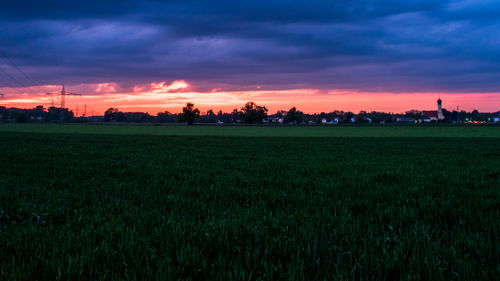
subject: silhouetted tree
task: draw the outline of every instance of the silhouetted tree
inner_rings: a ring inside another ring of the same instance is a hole
[[[422,116],[422,112],[418,110],[413,109],[411,110],[410,110],[405,113],[405,117],[407,117],[417,119],[421,117]]]
[[[379,122],[391,123],[392,121],[392,116],[390,113],[371,111],[373,112],[368,113],[368,117],[371,118],[374,123],[381,123]]]
[[[46,113],[44,107],[41,105],[36,106],[33,110],[32,110],[35,117],[43,117]]]
[[[356,115],[355,116],[356,122],[359,123],[367,123],[369,122],[368,117],[369,119],[367,112],[363,110],[362,110]]]
[[[475,109],[471,112],[470,116],[471,120],[480,120],[480,115],[477,109]]]
[[[237,108],[235,108],[231,113],[231,118],[233,122],[239,122],[240,114]]]
[[[8,118],[8,112],[6,107],[0,106],[0,119],[4,120]]]
[[[188,125],[192,125],[197,118],[199,118],[200,114],[200,111],[196,108],[194,108],[194,104],[190,103],[187,103],[185,107],[183,107],[183,111],[180,115],[179,113],[179,121],[183,122],[187,122]]]
[[[355,118],[355,114],[351,112],[345,112],[343,118],[344,116],[344,118],[343,122],[345,123],[349,123],[353,122],[351,120],[354,116]]]
[[[200,115],[199,122],[202,123],[216,123],[218,120],[218,118],[214,111],[212,109],[208,109],[205,115]]]
[[[173,114],[168,111],[164,111],[157,114],[157,121],[162,123],[171,122],[176,122],[178,118],[176,114]]]
[[[71,121],[74,117],[74,113],[66,108],[63,108],[49,107],[48,111],[46,115],[46,120],[49,121]]]
[[[284,110],[279,110],[273,115],[276,117],[283,118],[286,114],[287,112]]]
[[[300,111],[299,111],[294,107],[292,107],[286,114],[284,118],[284,122],[287,123],[294,123],[294,124],[298,123],[302,123],[304,120],[304,113]]]
[[[243,119],[245,123],[250,124],[255,122],[262,123],[263,119],[267,117],[267,108],[264,106],[259,106],[253,102],[248,102],[241,108],[240,115],[242,119]]]
[[[115,120],[116,122],[116,116],[118,113],[119,112],[117,108],[110,108],[106,110],[104,116],[104,121],[108,121]]]
[[[143,112],[126,112],[122,113],[120,112],[119,111],[118,116],[122,115],[124,120],[120,120],[118,121],[135,122],[149,122],[153,121],[153,116],[150,115],[150,114]]]

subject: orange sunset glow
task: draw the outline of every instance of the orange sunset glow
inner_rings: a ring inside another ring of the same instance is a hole
[[[208,92],[195,91],[189,82],[182,80],[154,82],[149,85],[135,85],[132,91],[120,91],[118,83],[107,83],[66,86],[71,91],[81,93],[83,96],[71,96],[66,98],[68,108],[81,116],[85,107],[88,114],[102,115],[109,107],[118,108],[123,111],[140,111],[155,114],[166,110],[177,114],[187,102],[193,102],[203,111],[210,109],[217,111],[230,111],[241,106],[249,100],[264,105],[272,112],[279,110],[286,110],[294,106],[308,113],[328,112],[334,110],[340,110],[358,112],[362,110],[369,111],[402,112],[413,109],[434,109],[437,97],[441,97],[444,101],[443,107],[452,110],[460,109],[469,111],[475,109],[483,111],[496,111],[500,102],[500,95],[496,93],[381,93],[350,91],[307,89],[275,90],[265,90],[256,85],[255,90],[239,91],[219,91],[215,89]],[[30,108],[40,105],[50,107],[53,101],[56,106],[59,102],[58,96],[51,97],[42,93],[37,93],[38,87],[29,88],[1,88],[0,91],[7,94],[0,104],[10,107]],[[54,85],[44,85],[43,88],[49,91],[59,91],[62,86]]]

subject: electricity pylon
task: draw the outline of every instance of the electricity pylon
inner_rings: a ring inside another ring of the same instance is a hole
[[[83,94],[73,93],[66,92],[65,88],[64,84],[60,93],[59,92],[45,93],[48,95],[52,96],[52,106],[54,106],[53,95],[60,95],[60,108],[65,108],[65,100],[67,95],[79,96],[83,96],[81,95]]]

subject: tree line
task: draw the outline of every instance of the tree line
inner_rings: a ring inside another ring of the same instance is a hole
[[[423,116],[420,110],[411,110],[401,114],[374,111],[370,112],[362,111],[355,113],[347,111],[335,110],[328,112],[309,114],[303,112],[294,107],[287,110],[280,110],[270,115],[267,108],[250,101],[239,109],[234,109],[230,112],[214,111],[210,109],[203,113],[191,103],[187,103],[178,114],[165,111],[152,115],[145,112],[123,112],[116,108],[110,108],[104,112],[104,116],[80,117],[75,117],[73,112],[65,108],[50,107],[46,109],[40,105],[30,109],[8,108],[0,106],[0,120],[4,122],[84,122],[94,121],[115,122],[148,123],[185,123],[189,125],[196,123],[235,123],[254,124],[275,123],[298,124],[353,123],[393,123],[399,118],[404,117],[417,120]],[[476,110],[470,112],[462,111],[449,111],[443,109],[444,120],[438,122],[449,123],[459,121],[473,120],[490,122],[495,118],[500,117],[500,112],[490,113],[482,113]]]
[[[4,107],[0,105],[0,120],[4,122],[8,121],[13,122],[23,123],[30,122],[41,122],[64,121],[73,121],[75,118],[73,112],[65,108],[50,107],[46,110],[41,104],[31,109],[9,108]]]

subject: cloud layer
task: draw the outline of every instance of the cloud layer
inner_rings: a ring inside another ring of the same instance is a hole
[[[500,47],[500,24],[497,19],[500,14],[500,2],[491,0],[433,1],[400,0],[358,1],[302,0],[180,1],[85,1],[34,0],[5,2],[0,12],[0,51],[6,54],[30,77],[42,84],[116,83],[111,86],[131,91],[138,85],[161,81],[186,80],[196,91],[237,91],[254,90],[258,87],[268,90],[305,89],[329,89],[374,92],[497,92],[500,87]],[[0,71],[0,87],[18,84]],[[7,74],[14,71],[10,63],[0,57],[0,65]],[[26,87],[32,82],[23,79]]]

